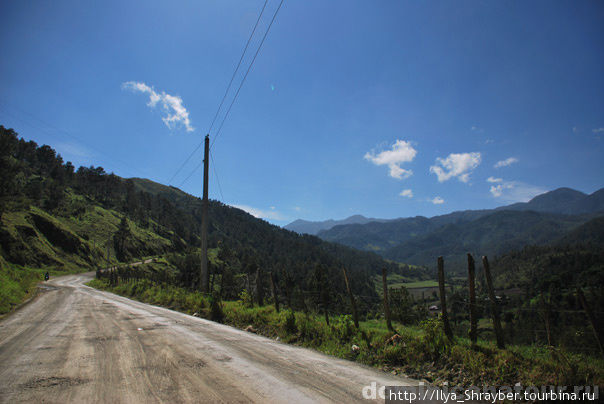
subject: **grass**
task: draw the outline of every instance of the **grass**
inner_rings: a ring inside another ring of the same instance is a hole
[[[80,272],[72,268],[68,269],[61,267],[34,268],[12,264],[7,262],[0,256],[0,317],[8,313],[18,307],[21,303],[35,294],[37,289],[37,283],[44,281],[44,275],[47,270],[51,277]]]
[[[1,215],[0,230],[4,244],[0,256],[0,315],[7,313],[33,294],[36,290],[35,284],[43,279],[43,275],[47,271],[54,275],[94,270],[98,266],[114,265],[118,262],[115,256],[112,238],[118,228],[122,215],[112,209],[107,209],[68,189],[65,194],[65,200],[60,209],[51,214],[40,208],[27,203],[15,205],[13,210],[6,211]],[[146,248],[140,255],[148,255],[169,250],[172,246],[172,241],[158,234],[153,231],[154,222],[148,227],[142,227],[128,219],[133,241]]]
[[[421,281],[418,281],[414,282],[404,283],[398,286],[403,286],[408,289],[421,288],[429,288],[438,287],[438,282],[433,280],[425,280]]]
[[[347,315],[332,316],[328,326],[321,315],[284,310],[277,314],[273,305],[251,306],[247,297],[237,301],[219,302],[200,293],[143,279],[110,286],[107,280],[94,280],[88,284],[97,288],[190,314],[196,313],[200,316],[241,328],[252,326],[256,332],[271,338],[278,338],[284,342],[314,349],[338,357],[378,367],[396,373],[401,373],[439,385],[447,382],[451,385],[512,385],[519,382],[524,385],[604,385],[604,360],[579,354],[571,354],[559,350],[536,346],[511,346],[504,350],[497,349],[493,342],[480,340],[474,349],[467,338],[456,338],[453,344],[445,338],[442,328],[442,322],[437,318],[427,320],[418,326],[394,325],[400,336],[397,342],[392,342],[393,333],[388,331],[383,320],[375,319],[360,322],[360,331],[354,327],[351,317]]]
[[[437,288],[438,286],[438,282],[434,280],[417,280],[417,278],[411,278],[398,274],[394,273],[388,275],[387,278],[388,287],[390,288],[397,289],[403,287],[410,289]],[[374,282],[375,289],[379,296],[382,296],[383,292],[382,278],[381,275],[377,275],[373,278]],[[420,291],[417,291],[418,294]]]

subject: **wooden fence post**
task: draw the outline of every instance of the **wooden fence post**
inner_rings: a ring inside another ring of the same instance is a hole
[[[351,290],[346,269],[343,265],[342,269],[344,277],[345,283],[350,300],[351,308],[352,310],[354,323],[356,328],[359,329],[358,312],[357,314],[356,303],[354,297]]]
[[[546,329],[546,333],[548,344],[548,346],[553,346],[552,341],[550,323],[550,317],[549,304],[545,302],[543,291],[541,291],[540,294],[540,302],[542,307],[543,313],[543,317]]]
[[[273,271],[272,273],[271,271],[270,276],[271,284],[274,301],[275,308],[277,313],[279,313],[279,302],[277,293],[276,289],[276,285],[274,275]]]
[[[601,334],[602,330],[598,328],[593,313],[587,303],[583,293],[580,287],[577,287],[577,295],[582,306],[587,316],[592,328],[595,337],[601,352],[604,357],[604,350],[602,342],[603,338]]]
[[[488,293],[491,304],[491,308],[492,316],[497,343],[498,348],[503,349],[505,348],[505,346],[500,320],[498,307],[493,287],[489,264],[487,256],[483,256],[482,260],[487,286]]]
[[[384,266],[382,269],[383,291],[383,295],[384,313],[388,330],[394,333],[394,329],[391,323],[389,303],[388,297],[387,274],[387,270]]]
[[[470,329],[469,335],[472,345],[475,345],[477,341],[477,327],[476,306],[475,283],[475,262],[471,254],[469,253],[467,254],[468,264],[468,276],[469,298]]]
[[[259,307],[263,305],[264,301],[264,297],[262,281],[262,272],[260,268],[261,267],[258,267],[256,273],[256,280],[255,284],[256,290],[256,295],[257,303]]]
[[[449,323],[447,311],[446,301],[444,271],[444,261],[442,256],[437,258],[438,274],[438,279],[440,296],[441,306],[441,310],[444,329],[445,334],[450,341],[454,340],[453,339],[453,334]]]

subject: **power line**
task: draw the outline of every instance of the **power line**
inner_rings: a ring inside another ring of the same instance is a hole
[[[210,153],[210,157],[212,162],[212,165],[216,179],[219,190],[221,197],[222,202],[226,202],[225,201],[222,191],[218,175],[216,168],[216,164],[214,162],[212,153]]]
[[[216,168],[216,164],[214,162],[212,153],[210,153],[210,157],[212,162],[212,165],[216,179],[220,195],[221,195],[221,199],[223,202],[225,201],[223,193],[221,187],[218,175]],[[187,182],[197,171],[203,165],[203,161],[197,165],[178,186],[179,188]]]
[[[190,154],[185,160],[175,173],[172,176],[168,182],[169,185],[172,181],[185,166],[192,157],[196,152],[202,146],[203,142],[202,140],[197,146]]]
[[[218,108],[212,121],[209,129],[207,133],[209,134],[213,128],[215,122],[217,118],[230,89],[237,72],[240,66],[245,55],[249,45],[256,30],[262,16],[268,2],[268,0],[265,0],[264,4],[259,15],[252,31],[245,46],[241,56],[237,65],[234,71]]]
[[[28,112],[16,107],[17,106],[7,104],[5,101],[0,101],[0,109],[17,120],[29,126],[35,130],[46,134],[53,137],[62,135],[74,139],[115,163],[121,164],[127,168],[133,173],[137,173],[149,176],[148,172],[132,166],[126,162],[114,156],[114,154],[106,152],[99,148],[88,143],[79,137],[63,129],[57,127]],[[20,117],[9,111],[9,108],[20,113],[22,116]],[[23,115],[29,116],[30,119],[24,118]],[[32,121],[38,121],[36,123]]]
[[[226,98],[236,75],[242,62],[251,41],[266,7],[268,0],[265,0],[263,6],[255,24],[251,33],[247,41],[237,65],[234,71],[217,110],[212,121],[209,130],[206,132],[209,134],[213,128],[215,122]],[[184,161],[178,169],[172,176],[168,182],[171,183],[174,179],[182,170],[197,151],[203,144],[202,140],[197,146]],[[181,185],[189,179],[192,173],[181,183]],[[192,171],[195,172],[197,168]]]
[[[190,173],[179,185],[178,188],[181,188],[183,184],[187,182],[190,178],[203,164],[203,159]]]
[[[269,32],[283,3],[285,0],[281,0],[262,39],[250,64],[238,88],[230,105],[212,142],[209,148],[212,148],[217,138],[221,132],[221,130],[228,116],[247,77]]]

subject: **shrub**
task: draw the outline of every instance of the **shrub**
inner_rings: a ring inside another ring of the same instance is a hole
[[[239,295],[240,300],[245,307],[252,307],[253,305],[253,298],[251,294],[245,289],[243,289],[241,293]]]
[[[341,342],[346,342],[350,341],[352,337],[356,334],[356,329],[350,315],[344,315],[337,317],[333,323],[332,329],[334,336]]]
[[[297,326],[296,325],[296,320],[294,312],[292,310],[288,310],[285,314],[285,320],[283,324],[283,328],[287,334],[295,334],[298,330]]]
[[[451,349],[451,343],[445,335],[443,322],[440,315],[436,318],[430,318],[423,321],[419,324],[425,333],[422,339],[429,353],[434,359],[438,359],[440,356],[449,354]]]

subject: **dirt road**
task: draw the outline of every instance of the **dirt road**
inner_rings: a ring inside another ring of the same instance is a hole
[[[353,363],[329,357],[313,351],[284,344],[223,325],[128,299],[82,285],[93,277],[93,273],[58,278],[44,284],[38,297],[0,323],[0,402],[112,402],[136,403],[165,402],[286,402],[291,403],[314,402],[367,402],[362,395],[362,388],[375,382],[378,388],[383,385],[416,385],[416,381],[393,376]]]

